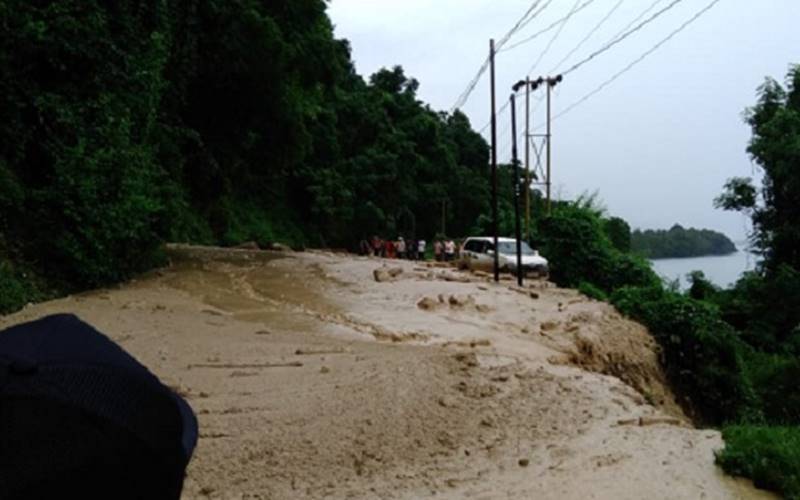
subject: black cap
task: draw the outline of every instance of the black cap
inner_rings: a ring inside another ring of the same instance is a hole
[[[185,471],[197,441],[198,429],[196,418],[188,404],[163,384],[146,368],[107,337],[73,315],[55,315],[0,331],[0,498],[45,498],[75,493],[80,498],[179,498]]]

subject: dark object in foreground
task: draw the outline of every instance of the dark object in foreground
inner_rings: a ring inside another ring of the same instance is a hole
[[[142,365],[108,338],[73,315],[56,315],[0,331],[0,499],[72,498],[179,499],[186,469],[197,440],[197,420],[188,404],[164,385]]]

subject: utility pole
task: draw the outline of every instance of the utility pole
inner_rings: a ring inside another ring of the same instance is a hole
[[[516,268],[517,282],[520,287],[523,286],[523,276],[524,270],[522,266],[521,251],[521,235],[519,201],[520,182],[518,153],[517,149],[516,118],[516,93],[518,89],[516,84],[510,97],[511,113],[512,153],[513,175],[513,188],[514,198],[515,220],[516,254]],[[521,83],[526,84],[526,82]]]
[[[525,170],[526,174],[525,179],[525,240],[530,242],[530,218],[531,214],[530,205],[530,187],[531,183],[530,170],[530,103],[531,83],[529,77],[526,77],[525,83],[526,91],[526,99],[525,104],[526,112],[525,135]]]
[[[490,46],[491,90],[491,138],[492,142],[491,155],[492,195],[492,226],[494,249],[494,261],[493,265],[494,277],[495,282],[499,282],[499,265],[498,242],[498,210],[497,187],[497,133],[495,91],[495,46],[494,39],[490,39]]]
[[[551,144],[552,140],[551,127],[551,92],[552,88],[563,80],[563,75],[559,75],[555,77],[549,77],[545,79],[547,86],[547,130],[546,134],[547,140],[546,185],[547,207],[548,216],[551,214],[551,188],[552,184],[551,175]]]
[[[530,95],[531,91],[535,91],[544,81],[542,77],[533,81],[527,76],[524,82],[526,88],[526,116],[525,139],[525,169],[526,173],[525,186],[525,213],[526,235],[526,241],[530,241],[531,235],[530,231],[531,211],[530,189],[531,187],[530,161],[530,149],[531,139],[533,136],[530,132]],[[523,82],[518,82],[514,88],[518,88]]]

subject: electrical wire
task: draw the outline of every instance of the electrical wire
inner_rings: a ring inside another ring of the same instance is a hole
[[[556,40],[560,35],[570,18],[574,15],[579,4],[581,0],[576,0],[572,8],[568,14],[558,28],[555,34],[551,38],[549,42],[545,48],[539,55],[536,61],[531,67],[526,74],[531,75],[535,69],[549,51],[552,46]]]
[[[552,120],[556,120],[566,114],[604,89],[635,66],[657,50],[715,6],[721,0],[714,0],[698,12],[663,39],[638,57],[621,70],[605,81],[593,90],[554,116]]]
[[[543,6],[538,11],[533,14],[526,20],[520,24],[517,30],[515,30],[514,34],[519,31],[523,29],[541,14],[554,0],[547,0]],[[509,40],[504,40],[501,49],[508,41]]]
[[[667,6],[661,9],[634,27],[624,33],[613,39],[602,47],[572,66],[561,74],[566,75],[579,68],[601,54],[607,51],[644,27],[684,0],[673,0]]]
[[[618,9],[625,0],[618,0],[616,4],[611,9],[573,49],[567,53],[561,61],[552,69],[547,74],[553,74],[593,36]]]
[[[649,6],[648,8],[643,11],[635,18],[613,36],[612,36],[610,40],[614,40],[623,33],[627,31],[632,26],[650,12],[654,8],[664,0],[654,0]]]
[[[519,30],[523,28],[545,10],[552,0],[548,0],[538,11],[534,12],[539,5],[541,4],[542,0],[535,0],[513,27],[501,38],[495,49],[495,53],[498,53],[499,49],[513,37]],[[480,66],[476,74],[470,81],[465,89],[456,100],[450,111],[451,113],[465,105],[485,73],[489,67],[491,58],[487,57]]]
[[[542,0],[536,0],[523,15],[518,21],[498,42],[495,49],[503,48],[502,47],[505,43],[525,25],[532,20],[535,16],[531,16],[532,12],[538,7]]]
[[[517,42],[507,47],[504,47],[501,52],[505,52],[530,42],[542,35],[557,27],[566,20],[567,17],[581,11],[582,10],[594,2],[594,0],[587,0],[582,4],[573,12],[555,21],[545,28],[524,39]]]

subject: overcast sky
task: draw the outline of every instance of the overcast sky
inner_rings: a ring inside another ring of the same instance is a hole
[[[742,120],[742,111],[755,102],[755,89],[768,75],[783,81],[790,63],[800,63],[800,0],[721,0],[716,6],[612,84],[553,123],[553,191],[559,198],[571,198],[584,192],[598,191],[608,211],[629,221],[634,228],[669,228],[673,223],[721,230],[736,240],[743,239],[747,223],[742,216],[713,209],[712,201],[728,177],[759,175],[745,151],[751,130]],[[365,77],[385,66],[402,65],[408,74],[420,81],[419,97],[438,110],[449,110],[487,56],[489,38],[501,38],[532,4],[533,0],[332,0],[329,10],[338,37],[350,40],[357,69]],[[563,70],[600,47],[655,1],[645,0],[613,0],[595,0],[568,20],[555,39],[557,28],[497,56],[498,107],[509,97],[511,84],[524,77],[540,56],[542,60],[529,75],[535,78],[552,70],[616,6],[607,21],[558,69]],[[567,76],[552,94],[554,115],[600,85],[709,4],[711,0],[683,0],[643,29]],[[552,0],[549,6],[505,46],[521,41],[566,15],[576,6],[576,0]],[[489,121],[488,72],[462,109],[477,130]],[[500,161],[510,158],[509,112],[498,117]],[[534,100],[533,123],[543,122],[545,106]],[[651,13],[668,5],[674,0],[661,0]]]

